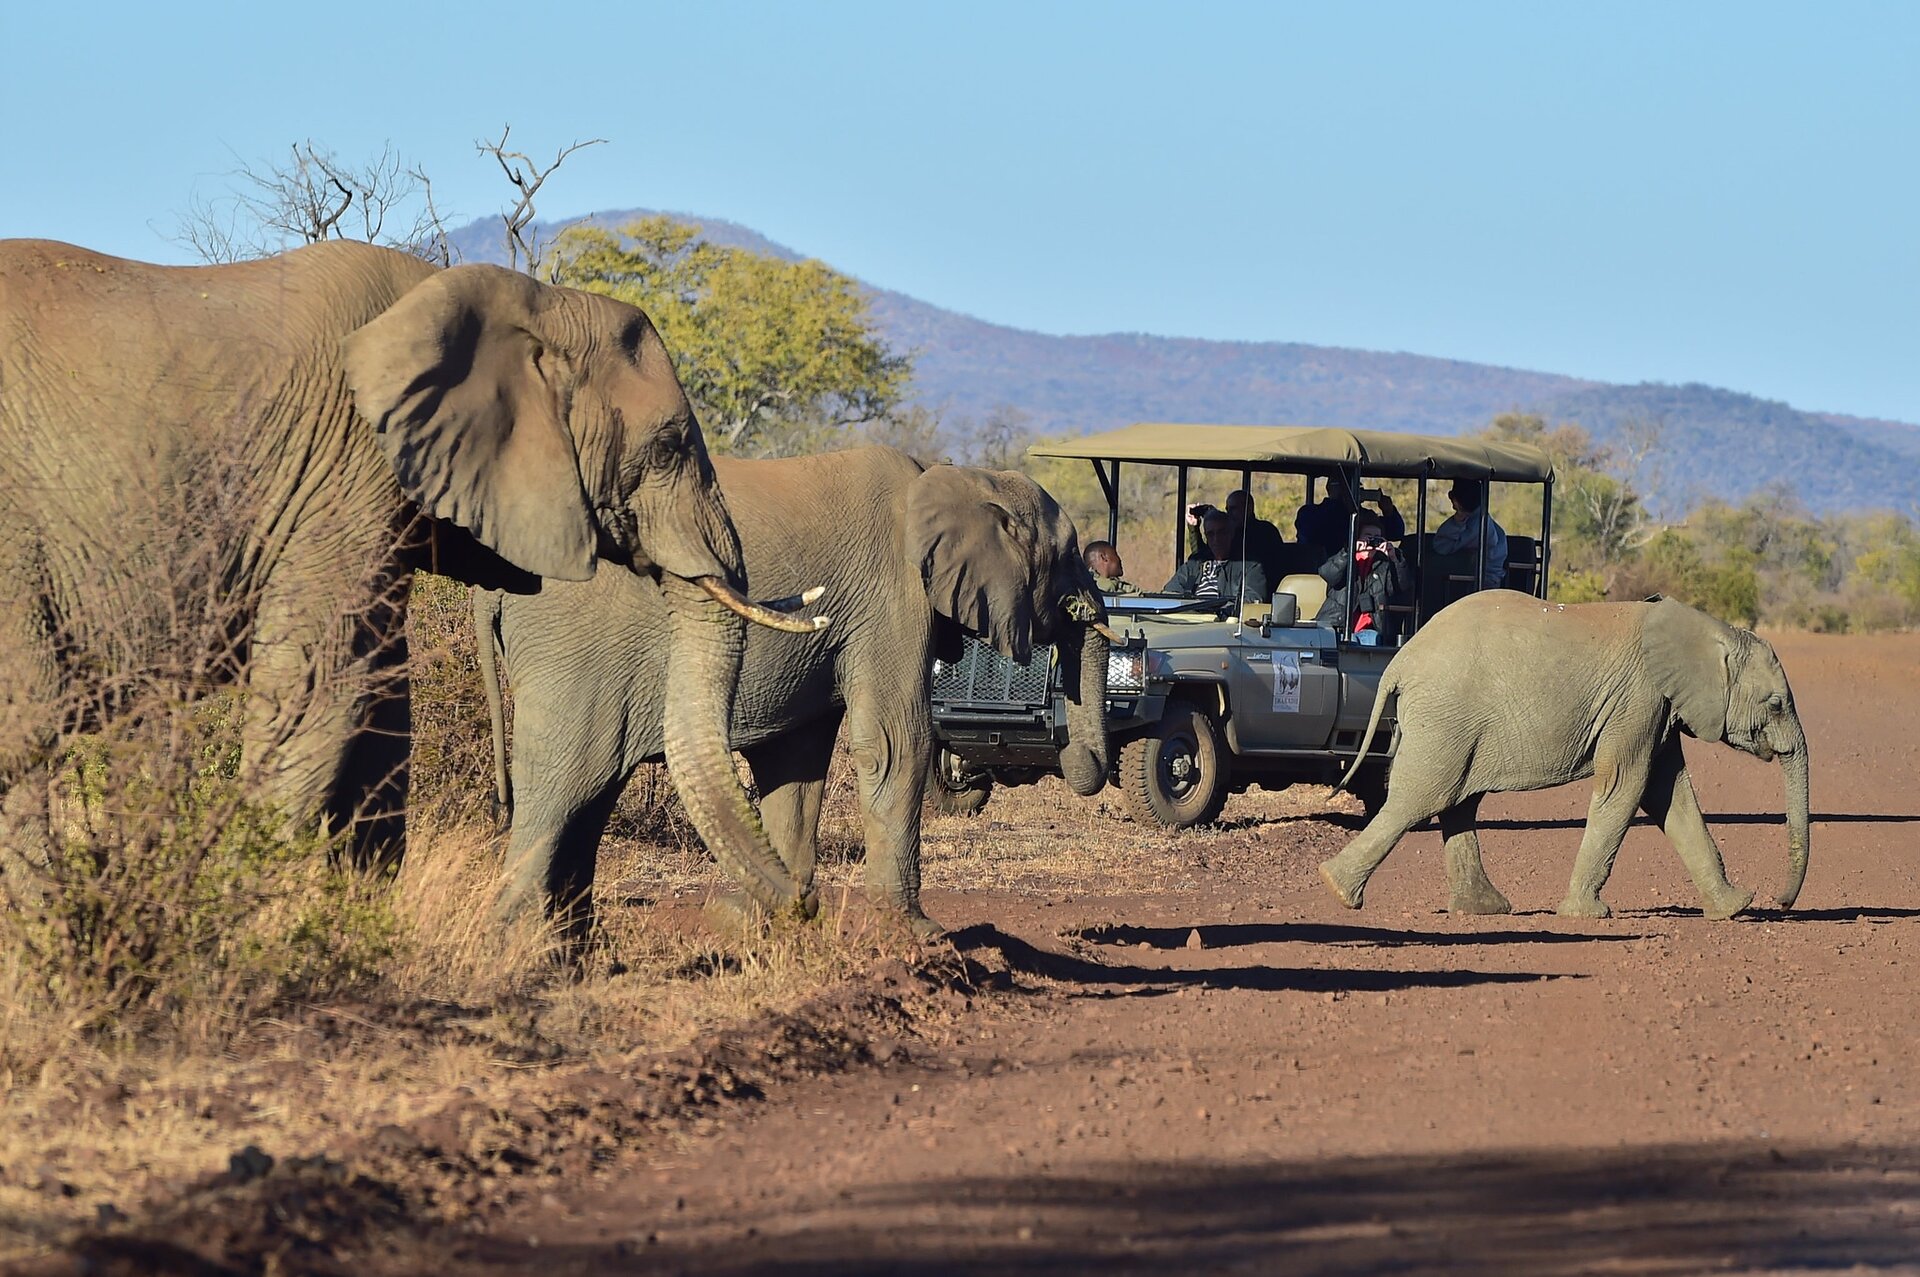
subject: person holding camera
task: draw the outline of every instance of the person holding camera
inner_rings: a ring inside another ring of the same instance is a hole
[[[1314,623],[1339,629],[1346,625],[1349,593],[1353,599],[1353,639],[1359,643],[1392,645],[1398,634],[1398,616],[1389,609],[1391,604],[1405,602],[1410,595],[1409,572],[1396,544],[1386,537],[1383,521],[1369,514],[1360,520],[1351,552],[1344,546],[1318,569],[1330,588]]]
[[[1190,558],[1179,567],[1162,592],[1195,598],[1217,597],[1247,602],[1262,602],[1268,599],[1268,584],[1261,564],[1239,558],[1227,514],[1219,509],[1205,506],[1203,514],[1198,515],[1206,546],[1205,555]]]
[[[1342,475],[1333,475],[1326,480],[1326,494],[1322,500],[1302,507],[1296,515],[1295,523],[1298,542],[1316,547],[1323,558],[1346,549],[1350,518],[1358,512],[1362,517],[1376,519],[1387,539],[1397,542],[1406,535],[1405,521],[1392,500],[1382,489],[1360,487],[1358,493],[1360,503],[1371,502],[1379,506],[1378,513],[1355,503],[1353,493]]]

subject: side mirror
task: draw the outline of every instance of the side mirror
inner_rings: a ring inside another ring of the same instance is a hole
[[[1297,624],[1298,614],[1298,600],[1294,594],[1283,592],[1276,592],[1273,596],[1271,606],[1271,624],[1275,627],[1289,627]]]

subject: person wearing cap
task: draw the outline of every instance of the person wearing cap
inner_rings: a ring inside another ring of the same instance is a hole
[[[1438,554],[1478,556],[1482,523],[1482,511],[1487,495],[1486,480],[1457,479],[1452,482],[1447,494],[1454,508],[1453,513],[1433,532],[1432,547]],[[1484,521],[1486,530],[1486,551],[1480,589],[1498,588],[1504,583],[1508,551],[1507,535],[1488,513]]]

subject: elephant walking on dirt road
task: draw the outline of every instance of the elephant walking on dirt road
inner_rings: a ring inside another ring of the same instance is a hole
[[[1320,865],[1321,876],[1344,905],[1359,909],[1368,879],[1408,829],[1437,814],[1444,837],[1451,912],[1507,913],[1512,906],[1485,875],[1475,825],[1478,806],[1486,793],[1539,789],[1593,776],[1597,787],[1561,914],[1581,917],[1609,916],[1601,892],[1636,809],[1660,824],[1688,869],[1709,917],[1728,918],[1749,906],[1753,894],[1731,885],[1688,778],[1680,736],[1723,742],[1768,762],[1778,757],[1784,770],[1790,863],[1779,905],[1790,908],[1801,889],[1808,862],[1809,788],[1807,743],[1784,671],[1770,644],[1674,600],[1564,606],[1505,590],[1479,593],[1445,608],[1396,655],[1384,673],[1360,755],[1365,756],[1389,693],[1397,691],[1399,736],[1384,807],[1343,851]]]
[[[410,717],[403,622],[410,574],[426,568],[472,582],[530,591],[544,579],[587,579],[599,563],[658,577],[668,599],[677,683],[701,691],[675,698],[664,734],[690,812],[720,856],[768,905],[792,904],[799,892],[762,837],[724,745],[747,617],[809,628],[746,603],[739,547],[693,412],[648,316],[628,304],[479,264],[442,270],[408,254],[356,242],[325,242],[259,261],[200,267],[149,266],[43,240],[0,241],[0,803],[0,844],[46,837],[47,768],[74,688],[173,659],[187,669],[200,655],[177,653],[179,606],[230,607],[231,647],[206,677],[245,680],[247,766],[284,810],[352,832],[357,861],[389,862],[402,848]],[[199,579],[167,583],[184,547],[210,559]]]
[[[919,904],[921,815],[932,760],[931,667],[937,654],[957,660],[962,629],[986,637],[1005,656],[1024,663],[1034,643],[1057,643],[1071,734],[1060,761],[1074,790],[1089,795],[1106,784],[1110,762],[1104,714],[1109,644],[1101,630],[1105,616],[1070,519],[1044,490],[1022,475],[943,465],[927,468],[891,447],[862,449],[781,460],[715,460],[756,589],[780,591],[822,582],[833,627],[815,637],[751,630],[734,705],[731,742],[750,762],[773,845],[802,892],[813,883],[820,805],[837,731],[844,716],[865,818],[867,896],[930,931]],[[502,905],[510,911],[540,905],[563,912],[577,931],[588,919],[598,842],[620,791],[639,764],[662,757],[662,721],[676,699],[713,693],[672,673],[679,642],[655,591],[626,574],[603,571],[584,584],[550,582],[536,595],[475,594],[476,629],[495,720],[496,750],[502,750],[495,643],[513,688],[512,821]]]

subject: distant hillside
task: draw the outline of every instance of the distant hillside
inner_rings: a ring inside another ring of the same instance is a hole
[[[1817,513],[1880,506],[1913,513],[1920,500],[1920,426],[1804,410],[1705,385],[1618,385],[1455,360],[1293,343],[1229,342],[1135,334],[1053,336],[992,324],[883,288],[870,288],[875,319],[894,347],[916,353],[914,398],[951,419],[980,419],[996,409],[1017,409],[1038,430],[1067,433],[1105,429],[1139,420],[1337,424],[1447,434],[1476,430],[1500,412],[1522,410],[1581,424],[1606,441],[1629,419],[1661,422],[1660,492],[1670,506],[1712,496],[1736,501],[1767,486],[1782,486]],[[717,219],[674,214],[701,223],[710,239],[792,259],[802,256],[743,226]],[[452,236],[464,260],[504,260],[498,221],[473,223]],[[646,210],[600,212],[582,220],[615,227]]]

